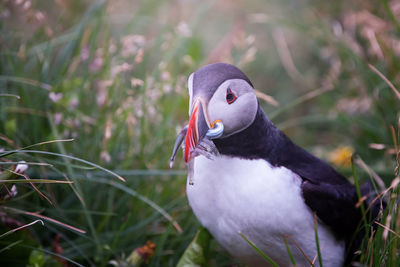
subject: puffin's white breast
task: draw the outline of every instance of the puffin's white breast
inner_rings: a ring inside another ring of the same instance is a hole
[[[281,266],[291,266],[283,238],[286,238],[297,265],[302,266],[310,266],[300,250],[312,261],[317,254],[313,219],[313,215],[309,207],[305,204],[301,194],[301,177],[284,167],[272,167],[266,160],[248,160],[225,156],[218,156],[211,160],[203,156],[194,158],[193,175],[193,185],[187,184],[187,193],[190,205],[201,224],[209,230],[214,237],[231,255],[252,266],[267,266],[266,262],[259,256],[257,252],[246,243],[238,233],[240,231],[259,248]],[[318,233],[324,266],[339,266],[343,265],[344,249],[344,242],[336,240],[330,231],[319,222]]]

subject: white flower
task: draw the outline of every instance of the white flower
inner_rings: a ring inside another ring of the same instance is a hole
[[[25,172],[28,168],[28,166],[25,161],[19,161],[19,162],[16,167],[15,170],[15,172],[21,174]]]
[[[55,125],[59,125],[63,120],[63,114],[61,113],[55,113],[53,117]]]
[[[100,70],[103,65],[103,58],[99,57],[97,57],[93,60],[92,60],[89,66],[89,69],[91,73],[96,72]]]
[[[111,157],[110,154],[106,151],[102,151],[100,156],[101,160],[102,160],[107,163],[109,163],[111,161]]]
[[[23,7],[26,11],[27,10],[31,7],[31,2],[30,1],[26,1],[23,5]]]
[[[49,94],[49,98],[54,102],[58,102],[62,97],[63,96],[62,93],[60,93],[50,92]]]
[[[80,54],[81,60],[81,61],[85,61],[89,58],[90,52],[89,48],[88,47],[84,47],[81,51],[81,56]]]
[[[44,13],[40,11],[39,11],[35,13],[35,17],[38,22],[42,22],[45,18]]]
[[[131,81],[131,86],[133,87],[138,86],[142,86],[144,85],[144,81],[140,79],[134,78],[132,78]]]
[[[121,55],[125,58],[126,58],[135,54],[138,52],[138,49],[144,46],[146,41],[144,36],[140,35],[129,35],[122,38],[122,48]]]
[[[72,110],[76,109],[79,103],[79,99],[77,98],[72,98],[69,102],[69,109]]]
[[[167,71],[163,71],[161,74],[161,79],[164,81],[168,80],[170,77],[170,73]]]
[[[11,188],[10,192],[9,193],[9,194],[11,198],[15,197],[18,193],[17,189],[15,185],[14,184]]]
[[[118,74],[121,73],[126,72],[133,69],[133,65],[126,62],[123,63],[123,64],[112,67],[111,72],[111,76],[114,77]]]
[[[177,31],[181,36],[186,37],[190,37],[192,34],[191,30],[188,25],[188,24],[184,22],[180,22],[178,26],[177,27]]]

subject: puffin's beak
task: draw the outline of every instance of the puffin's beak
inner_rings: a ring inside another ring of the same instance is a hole
[[[201,139],[203,139],[210,127],[208,126],[209,122],[208,118],[203,106],[201,99],[198,99],[193,107],[192,114],[190,118],[187,130],[186,138],[185,143],[184,157],[186,164],[193,158],[192,153]]]

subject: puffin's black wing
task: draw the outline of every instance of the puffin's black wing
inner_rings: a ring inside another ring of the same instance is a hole
[[[347,250],[346,263],[350,263],[354,255],[353,253],[360,247],[362,241],[365,236],[365,232],[371,230],[365,229],[363,224],[361,224],[362,216],[361,208],[356,206],[358,199],[355,187],[344,177],[333,169],[330,165],[299,147],[291,142],[284,134],[279,131],[281,152],[276,154],[276,160],[275,164],[286,167],[296,173],[303,179],[302,188],[302,194],[306,204],[310,207],[325,224],[329,226],[338,237],[345,239]],[[377,195],[370,183],[365,183],[361,188],[361,195],[367,197],[363,204],[366,209]],[[376,201],[368,211],[365,218],[370,221],[378,217],[380,210],[386,206],[385,202]],[[372,224],[374,228],[377,226]]]

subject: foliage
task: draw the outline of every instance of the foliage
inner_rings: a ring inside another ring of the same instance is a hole
[[[209,257],[209,246],[211,238],[212,238],[209,232],[205,228],[201,227],[200,228],[180,259],[176,266],[178,267],[197,266],[207,266]]]
[[[399,249],[398,196],[399,137],[399,115],[400,99],[398,95],[400,44],[400,5],[394,1],[289,1],[162,1],[149,0],[121,1],[6,1],[0,3],[0,173],[2,187],[0,193],[1,234],[26,226],[5,236],[0,236],[0,264],[41,266],[74,264],[102,266],[109,264],[125,264],[130,254],[150,241],[155,244],[154,255],[146,261],[151,266],[175,266],[199,227],[188,205],[185,194],[185,166],[181,160],[173,170],[168,170],[168,162],[175,136],[187,119],[186,78],[197,68],[209,62],[223,61],[236,64],[248,74],[258,93],[260,103],[272,121],[297,143],[320,157],[342,163],[337,168],[351,179],[363,181],[372,179],[378,190],[384,190],[389,204],[373,240],[365,240],[360,259],[361,263],[376,266],[397,266]],[[210,249],[211,263],[218,267],[234,262],[214,243]],[[356,151],[355,178],[346,155],[348,151]],[[22,172],[15,171],[20,160],[30,167]],[[36,220],[44,222],[28,225]]]

